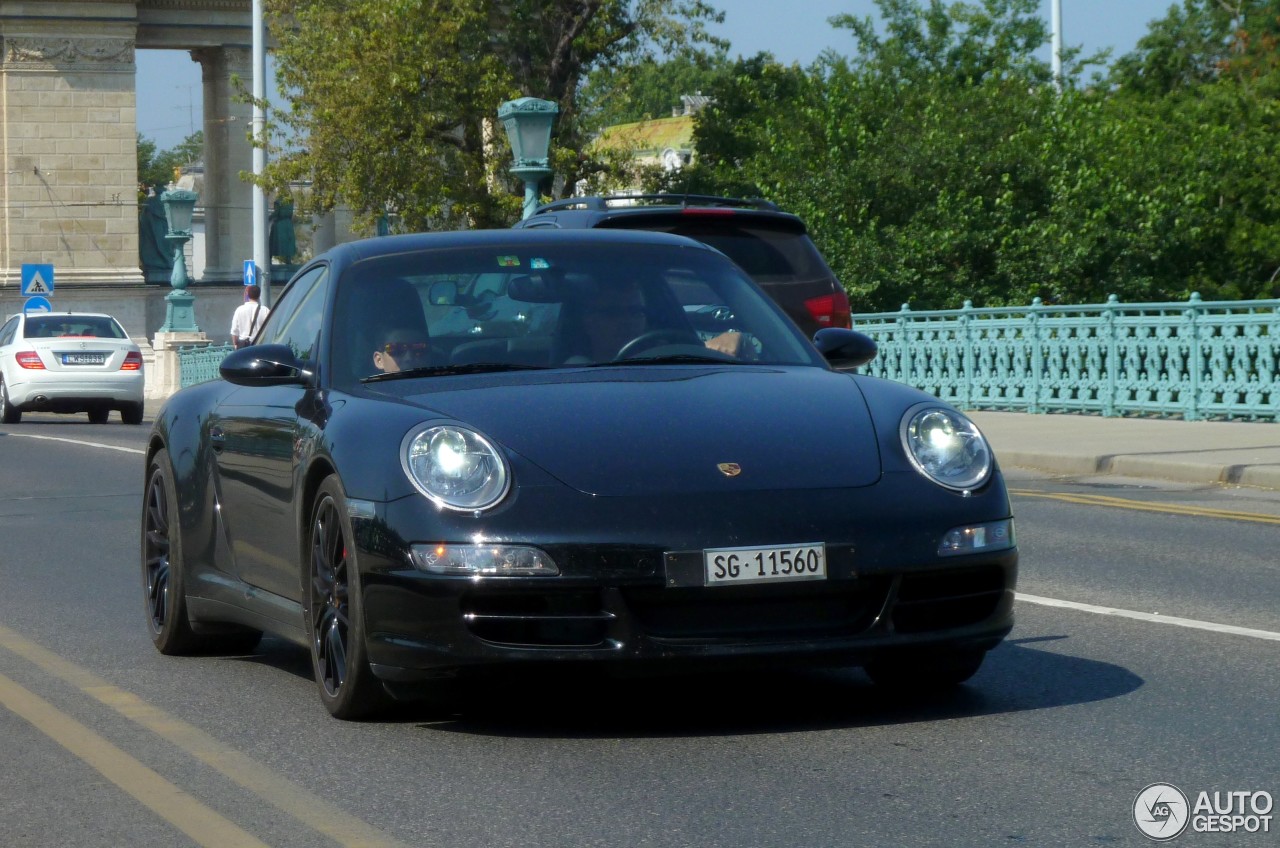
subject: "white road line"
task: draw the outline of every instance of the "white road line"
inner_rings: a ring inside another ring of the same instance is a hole
[[[1273,641],[1280,641],[1280,632],[1269,631],[1157,614],[1099,606],[1020,593],[1015,594],[1016,599],[1022,602],[1097,614],[1121,617],[1151,623],[1160,623],[1188,628]]]
[[[144,449],[133,448],[59,437],[22,433],[0,433],[0,437],[9,437],[26,438],[67,443],[83,446],[100,448],[142,455],[146,454]]]

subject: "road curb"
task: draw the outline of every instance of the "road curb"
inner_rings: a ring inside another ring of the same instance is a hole
[[[1161,459],[1129,455],[1056,454],[1013,450],[996,450],[1000,465],[1018,467],[1071,476],[1092,475],[1112,475],[1125,477],[1161,479],[1176,482],[1216,485],[1231,485],[1280,490],[1280,465],[1225,464]]]

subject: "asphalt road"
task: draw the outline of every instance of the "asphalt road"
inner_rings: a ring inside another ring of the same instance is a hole
[[[1219,488],[1051,478],[1011,471],[1022,564],[1017,626],[969,685],[933,702],[899,701],[878,692],[858,671],[628,681],[532,680],[476,691],[462,717],[411,707],[375,724],[337,723],[318,704],[305,653],[270,638],[252,657],[165,658],[154,651],[145,633],[137,553],[144,428],[83,425],[81,417],[30,416],[22,425],[0,427],[0,790],[0,844],[9,848],[102,848],[106,846],[711,846],[937,846],[1150,844],[1133,823],[1134,797],[1150,783],[1168,782],[1187,794],[1265,791],[1280,797],[1280,681],[1280,567],[1274,554],[1280,494]],[[1258,846],[1280,843],[1275,820],[1266,834],[1183,833],[1175,845]]]

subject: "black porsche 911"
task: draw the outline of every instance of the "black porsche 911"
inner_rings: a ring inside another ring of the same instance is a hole
[[[862,365],[876,353],[871,339],[848,329],[821,329],[811,343],[736,265],[708,246],[677,236],[642,232],[497,230],[382,237],[339,246],[304,266],[285,288],[254,345],[227,355],[219,379],[177,392],[158,415],[147,448],[141,548],[147,618],[154,643],[163,654],[249,650],[266,630],[310,648],[322,702],[338,718],[366,717],[394,698],[420,697],[475,674],[554,666],[662,673],[734,664],[860,666],[879,684],[918,688],[954,685],[969,678],[1010,629],[1017,558],[1009,500],[990,448],[973,423],[950,406],[907,386],[832,368]]]

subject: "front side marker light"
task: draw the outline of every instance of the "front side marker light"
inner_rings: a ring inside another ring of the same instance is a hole
[[[965,526],[951,529],[943,536],[937,551],[939,556],[953,556],[1010,549],[1015,545],[1013,519],[1007,519],[999,521]]]
[[[464,576],[558,576],[558,566],[547,553],[535,547],[515,545],[474,545],[437,543],[412,545],[410,549],[412,561],[416,568],[433,574]]]

